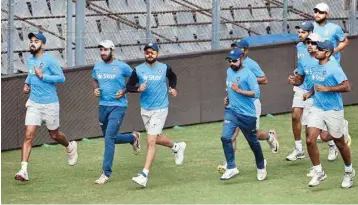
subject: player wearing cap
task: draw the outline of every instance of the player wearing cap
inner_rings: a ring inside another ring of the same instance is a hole
[[[252,71],[252,72],[256,77],[257,81],[259,85],[266,85],[268,81],[263,71],[257,62],[248,57],[249,48],[249,44],[245,39],[243,40],[237,41],[231,44],[231,48],[236,48],[240,49],[244,54],[242,65]],[[263,140],[267,141],[273,153],[277,153],[279,149],[279,145],[276,132],[273,128],[267,132],[259,130],[261,111],[261,103],[259,99],[255,97],[254,102],[256,113],[257,121],[256,119],[257,134],[258,140]],[[234,152],[236,152],[236,144],[237,146],[236,140],[240,129],[237,127],[233,136],[233,144]],[[225,171],[227,166],[226,162],[222,165],[218,165],[217,169],[222,175]],[[228,103],[227,98],[224,99],[225,107]]]
[[[317,42],[322,41],[321,37],[316,33],[312,33],[306,38],[306,43],[309,56],[303,56],[299,59],[297,69],[297,75],[302,78],[304,78],[303,83],[311,90],[304,94],[303,98],[305,106],[304,107],[302,117],[302,125],[304,125],[307,131],[307,118],[313,104],[313,99],[312,97],[313,93],[312,82],[309,81],[308,75],[312,74],[312,68],[318,65],[319,61],[315,57],[317,53]],[[329,151],[328,160],[331,161],[337,158],[338,152],[332,137],[328,134],[326,126],[320,135],[323,141],[329,142]],[[348,132],[348,126],[344,126],[344,136],[349,147],[351,142],[351,138]],[[296,148],[291,155],[287,157],[288,160],[293,161],[292,158],[300,152]],[[307,176],[312,177],[314,172],[313,168],[310,168]],[[335,58],[332,55],[330,58],[331,61],[336,62]],[[348,123],[345,119],[345,125],[348,125]],[[289,81],[290,83],[294,83],[294,81]],[[293,77],[292,75],[289,79]]]
[[[173,97],[177,96],[176,86],[177,82],[177,78],[171,67],[168,65],[157,61],[159,51],[159,47],[157,43],[149,43],[144,47],[145,62],[135,67],[127,84],[127,90],[130,92],[140,92],[141,116],[147,132],[147,149],[146,160],[143,171],[137,176],[132,178],[133,181],[143,187],[146,187],[148,179],[149,170],[154,159],[156,151],[156,144],[162,145],[172,149],[175,157],[175,161],[177,165],[182,164],[184,159],[184,152],[186,148],[186,143],[182,142],[176,143],[161,133],[164,126],[168,113],[168,107],[169,103],[168,98],[168,91]],[[169,81],[169,89],[167,88],[166,81],[167,77]]]
[[[314,20],[315,18],[314,28],[313,32],[319,34],[324,40],[328,40],[332,42],[335,48],[332,55],[335,57],[338,63],[340,62],[340,51],[341,51],[348,46],[349,42],[348,38],[347,38],[342,29],[339,25],[330,22],[326,19],[329,17],[330,10],[328,5],[324,3],[318,3],[313,10],[314,12]]]
[[[99,106],[99,123],[104,136],[105,144],[104,156],[101,176],[94,182],[97,184],[102,184],[107,183],[112,172],[112,167],[115,150],[115,144],[131,144],[133,148],[134,154],[138,154],[140,150],[140,133],[135,131],[130,134],[119,134],[118,132],[122,123],[128,104],[126,94],[126,89],[125,78],[131,77],[132,70],[128,64],[115,58],[114,53],[115,46],[111,40],[105,40],[99,43],[100,56],[102,60],[95,64],[92,73],[94,94],[96,97],[100,97]]]
[[[32,147],[32,143],[36,133],[37,127],[41,125],[44,120],[50,136],[53,140],[67,148],[68,162],[71,166],[76,164],[78,158],[77,149],[77,144],[75,141],[69,142],[63,133],[59,132],[60,119],[59,118],[59,103],[55,83],[62,83],[65,81],[65,77],[61,68],[58,62],[55,58],[44,51],[46,44],[46,37],[41,33],[31,33],[27,36],[30,40],[29,48],[32,55],[27,59],[28,75],[25,81],[23,92],[30,95],[26,105],[27,110],[25,120],[25,137],[22,149],[22,156],[21,169],[15,176],[15,180],[28,181],[29,177],[27,169],[29,159]]]
[[[243,52],[239,49],[235,48],[228,54],[227,58],[230,66],[227,70],[227,74],[226,83],[228,99],[229,104],[225,107],[224,116],[224,124],[221,139],[227,164],[226,170],[220,179],[222,180],[226,180],[230,179],[239,173],[235,163],[235,153],[233,147],[232,138],[237,127],[240,129],[248,142],[255,156],[257,171],[257,179],[260,181],[265,180],[267,175],[266,164],[266,160],[264,159],[261,147],[256,135],[257,131],[256,123],[257,117],[254,103],[254,99],[259,98],[260,94],[259,84],[256,77],[251,70],[243,65],[243,61],[245,57]]]
[[[352,187],[355,174],[355,171],[352,167],[350,149],[346,142],[344,126],[344,111],[341,93],[350,91],[350,86],[347,78],[340,65],[335,61],[330,58],[334,51],[334,44],[330,41],[327,40],[323,42],[317,42],[317,48],[316,57],[319,61],[306,75],[312,83],[314,87],[314,91],[313,106],[309,112],[308,119],[306,137],[307,137],[306,141],[308,152],[312,162],[314,171],[311,181],[309,182],[309,186],[312,187],[316,186],[327,177],[321,165],[320,161],[318,148],[316,142],[318,135],[321,134],[324,129],[327,129],[328,133],[332,136],[341,154],[345,164],[345,172],[342,184],[342,188],[347,188]],[[301,84],[304,79],[302,76],[304,72],[300,71],[302,75],[290,76],[289,81],[297,85]]]

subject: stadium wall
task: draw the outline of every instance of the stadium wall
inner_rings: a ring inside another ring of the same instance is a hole
[[[168,127],[218,121],[223,120],[223,100],[225,93],[225,76],[228,65],[225,59],[228,50],[221,50],[164,57],[160,61],[170,64],[178,76],[178,97],[170,97],[170,110],[166,125]],[[92,84],[91,73],[93,65],[76,68],[65,69],[66,83],[57,86],[60,102],[61,131],[65,133],[70,140],[85,138],[97,137],[102,135],[98,122],[98,100],[92,95]],[[294,70],[296,63],[296,51],[294,43],[282,43],[273,45],[259,46],[251,48],[249,56],[258,62],[268,77],[269,84],[261,87],[262,115],[290,112],[293,94],[292,87],[287,84],[287,77]],[[1,84],[1,107],[2,111],[1,126],[2,130],[1,143],[2,151],[21,147],[24,136],[24,122],[26,110],[25,105],[28,96],[21,93],[26,75],[3,77]],[[349,47],[342,52],[341,64],[352,84],[352,92],[343,95],[345,105],[358,104],[358,91],[353,80],[358,78],[357,60],[358,36],[351,36]],[[125,119],[122,125],[121,132],[130,132],[134,130],[145,130],[140,115],[139,94],[128,94],[129,105]],[[43,125],[38,131],[34,141],[34,145],[40,145],[54,142],[48,135],[47,131]],[[127,62],[133,67],[137,65],[143,61],[142,59]]]

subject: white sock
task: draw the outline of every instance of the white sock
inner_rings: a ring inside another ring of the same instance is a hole
[[[348,165],[345,165],[345,172],[352,172],[353,171],[352,164]]]
[[[274,141],[274,134],[272,132],[268,132],[269,139],[267,140],[270,144],[271,143]]]
[[[316,166],[313,166],[314,170],[318,172],[322,172],[323,171],[322,168],[321,164],[320,164]]]
[[[28,162],[22,161],[21,164],[21,169],[25,171],[27,171]]]
[[[331,147],[336,146],[333,140],[329,140],[331,141],[328,141],[328,146],[330,146]]]
[[[295,146],[298,151],[302,152],[303,150],[302,140],[296,140],[295,142]]]
[[[174,141],[173,146],[172,148],[173,152],[175,152],[179,151],[180,147],[177,143],[176,144]]]
[[[148,169],[143,169],[142,171],[146,176],[147,177],[148,177],[149,171]]]

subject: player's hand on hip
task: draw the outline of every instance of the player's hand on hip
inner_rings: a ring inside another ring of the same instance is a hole
[[[30,90],[30,86],[28,84],[24,84],[23,93],[25,94],[29,94]]]
[[[232,85],[231,87],[235,92],[239,92],[240,90],[240,89],[237,83],[233,84]]]
[[[142,92],[146,89],[147,85],[146,81],[140,85],[138,89],[139,92]]]
[[[291,84],[295,84],[295,76],[293,75],[289,75],[288,79],[288,83]]]
[[[100,88],[95,88],[94,91],[94,95],[97,97],[101,96],[100,95]]]
[[[122,98],[125,94],[126,90],[125,92],[125,89],[121,89],[123,90],[119,90],[116,94],[115,97],[118,99]]]
[[[36,68],[36,65],[34,65],[34,71],[37,77],[41,79],[43,78],[43,73],[42,69],[40,69]]]
[[[169,92],[172,96],[176,97],[177,96],[177,92],[176,89],[170,88],[169,86]]]
[[[329,90],[327,86],[319,85],[315,85],[315,90],[318,92],[328,92]]]
[[[224,105],[227,106],[228,106],[229,102],[229,100],[227,96],[224,98]]]

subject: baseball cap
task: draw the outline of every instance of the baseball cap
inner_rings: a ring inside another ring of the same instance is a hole
[[[249,48],[249,46],[248,42],[244,39],[242,40],[238,40],[231,44],[231,47],[237,46],[239,48]]]
[[[317,48],[318,48],[331,52],[335,51],[334,50],[334,46],[332,42],[327,40],[322,42],[317,42]]]
[[[329,13],[329,6],[325,3],[322,2],[322,3],[317,4],[314,9],[315,10],[316,9],[320,11]]]
[[[301,29],[305,31],[313,31],[314,27],[313,23],[309,21],[307,21],[302,23],[298,26],[295,26],[296,29]]]
[[[312,33],[306,38],[309,39],[314,42],[319,42],[323,41],[321,37],[318,33]]]
[[[149,42],[151,43],[146,44],[144,48],[144,50],[147,50],[149,48],[153,49],[155,51],[159,51],[159,48],[158,44],[154,42]]]
[[[115,49],[115,45],[114,44],[111,40],[104,40],[100,42],[99,47],[103,47],[108,49],[109,47],[111,49]]]
[[[28,37],[30,40],[33,36],[34,37],[42,41],[44,45],[45,43],[46,45],[46,37],[41,33],[33,34],[35,33],[30,33],[29,32]]]
[[[236,48],[235,48],[233,49],[229,52],[229,53],[226,58],[227,59],[235,60],[238,59],[244,55],[244,54],[240,49]]]

